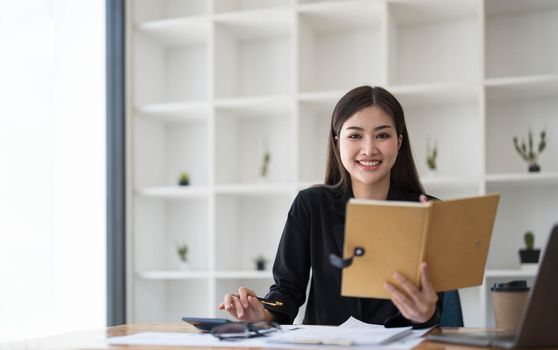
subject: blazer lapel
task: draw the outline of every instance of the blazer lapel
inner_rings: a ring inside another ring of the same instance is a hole
[[[351,192],[344,195],[336,195],[332,196],[332,208],[334,213],[341,217],[341,224],[337,224],[331,227],[331,231],[335,241],[337,248],[337,252],[331,252],[337,255],[343,257],[344,232],[345,226],[346,208],[347,202],[352,196],[352,190]]]

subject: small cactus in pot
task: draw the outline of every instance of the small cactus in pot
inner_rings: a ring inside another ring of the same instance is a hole
[[[527,231],[524,235],[523,239],[524,239],[525,248],[519,250],[521,264],[537,264],[539,260],[540,253],[540,249],[534,249],[535,237],[532,231]]]
[[[526,144],[523,139],[520,144],[517,136],[514,136],[513,139],[514,145],[516,150],[519,154],[528,164],[528,172],[539,172],[541,168],[537,161],[538,158],[543,151],[546,147],[546,131],[542,130],[540,134],[540,140],[536,151],[533,147],[533,137],[531,129],[529,129],[528,134],[528,139]]]

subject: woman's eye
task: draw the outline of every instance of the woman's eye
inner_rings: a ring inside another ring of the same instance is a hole
[[[391,135],[387,133],[381,133],[377,135],[377,138],[382,139],[389,138]]]
[[[348,135],[348,138],[351,139],[360,139],[361,137],[361,135],[357,134],[352,134]]]

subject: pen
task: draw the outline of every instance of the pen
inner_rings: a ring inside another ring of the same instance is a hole
[[[261,303],[270,306],[283,306],[283,302],[275,300],[275,301],[264,298],[258,297],[256,297]],[[234,297],[239,298],[241,297],[237,294],[232,294]]]

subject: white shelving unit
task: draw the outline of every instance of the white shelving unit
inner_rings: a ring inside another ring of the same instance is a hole
[[[215,309],[224,294],[247,284],[263,295],[272,281],[271,265],[291,201],[299,190],[322,181],[324,175],[326,143],[332,109],[339,98],[348,90],[362,84],[385,86],[397,96],[404,108],[418,169],[429,193],[443,199],[494,192],[502,193],[483,286],[461,290],[466,326],[493,325],[488,287],[496,281],[525,278],[532,282],[536,272],[520,271],[517,254],[525,230],[534,230],[538,246],[544,246],[558,210],[558,93],[558,43],[553,36],[558,30],[558,0],[187,0],[127,0],[128,103],[128,321],[177,321],[182,316],[226,316]],[[548,136],[547,148],[540,158],[541,173],[531,174],[513,147],[512,136],[525,138],[530,127],[537,136],[544,127]],[[188,243],[190,270],[180,271],[175,245],[184,242]],[[438,171],[429,173],[425,161],[428,144],[438,145]],[[266,180],[259,177],[264,150],[270,150],[271,160]],[[261,253],[270,260],[267,271],[255,271],[253,258]],[[178,187],[178,175],[186,170],[190,175],[190,187]]]

